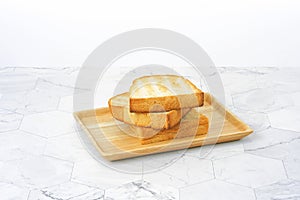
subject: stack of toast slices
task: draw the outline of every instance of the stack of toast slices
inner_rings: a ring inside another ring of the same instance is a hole
[[[180,138],[206,134],[208,130],[209,121],[207,117],[201,113],[201,109],[199,109],[204,103],[204,93],[191,82],[187,79],[181,76],[173,75],[155,75],[151,76],[146,76],[135,79],[132,83],[129,92],[117,95],[109,99],[108,103],[112,116],[119,121],[129,125],[132,131],[131,135],[138,138],[142,144],[147,144]]]

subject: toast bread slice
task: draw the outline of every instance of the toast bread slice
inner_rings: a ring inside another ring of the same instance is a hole
[[[173,75],[155,75],[151,76],[146,76],[135,79],[132,84],[130,88],[130,112],[160,112],[174,110],[178,110],[184,108],[188,108],[199,107],[203,105],[204,101],[204,93],[193,84],[193,83],[181,76]]]
[[[138,137],[140,138],[141,144],[146,144],[168,140],[174,139],[175,138],[179,138],[188,137],[196,135],[202,135],[207,133],[208,132],[209,122],[208,118],[205,115],[201,114],[201,110],[197,109],[199,108],[194,108],[184,117],[182,118],[181,122],[172,128],[171,129],[155,130],[155,129],[133,126],[129,127],[133,130],[134,134],[133,136]]]
[[[168,129],[174,126],[180,122],[181,118],[189,112],[190,108],[183,109],[177,110],[173,110],[165,112],[145,113],[136,113],[130,112],[129,105],[129,93],[122,93],[122,94],[112,97],[108,102],[109,107],[113,117],[118,120],[123,122],[129,124],[142,127],[147,127],[153,129]]]

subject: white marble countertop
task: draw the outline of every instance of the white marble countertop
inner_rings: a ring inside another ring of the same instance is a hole
[[[300,199],[300,87],[300,68],[219,68],[226,94],[226,106],[234,113],[240,117],[255,130],[253,134],[239,141],[216,145],[212,152],[204,158],[200,158],[198,148],[191,149],[184,153],[177,162],[168,167],[153,173],[137,174],[129,174],[118,172],[100,164],[87,152],[86,148],[82,145],[74,128],[74,122],[72,114],[72,103],[74,88],[74,84],[79,68],[68,67],[51,69],[35,67],[29,68],[17,67],[0,68],[0,199],[32,200],[41,199],[73,200],[90,199],[232,199]],[[162,162],[169,156],[177,152],[158,154]],[[130,160],[121,161],[127,164]]]

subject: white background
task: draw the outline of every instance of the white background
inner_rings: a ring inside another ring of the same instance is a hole
[[[239,0],[182,1],[178,2],[174,0],[128,1],[109,1],[105,2],[88,0],[82,1],[73,1],[53,0],[49,1],[33,0],[22,1],[0,1],[0,67],[7,66],[36,66],[45,67],[80,66],[91,51],[108,38],[125,31],[140,28],[163,28],[173,30],[186,35],[202,46],[212,58],[217,66],[235,66],[240,67],[259,66],[300,67],[300,1],[292,0]]]

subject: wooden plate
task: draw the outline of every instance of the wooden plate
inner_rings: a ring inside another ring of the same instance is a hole
[[[96,148],[103,157],[111,161],[157,153],[195,147],[204,145],[213,144],[238,140],[252,133],[253,131],[250,127],[239,119],[215,100],[211,95],[205,93],[205,101],[204,106],[200,109],[203,109],[203,113],[210,119],[210,126],[209,133],[205,135],[201,135],[193,137],[175,139],[170,141],[166,141],[144,145],[141,145],[139,139],[131,136],[127,133],[132,130],[127,124],[121,123],[113,118],[108,108],[99,108],[99,109],[74,112],[74,117],[79,123],[81,127],[89,137]]]

